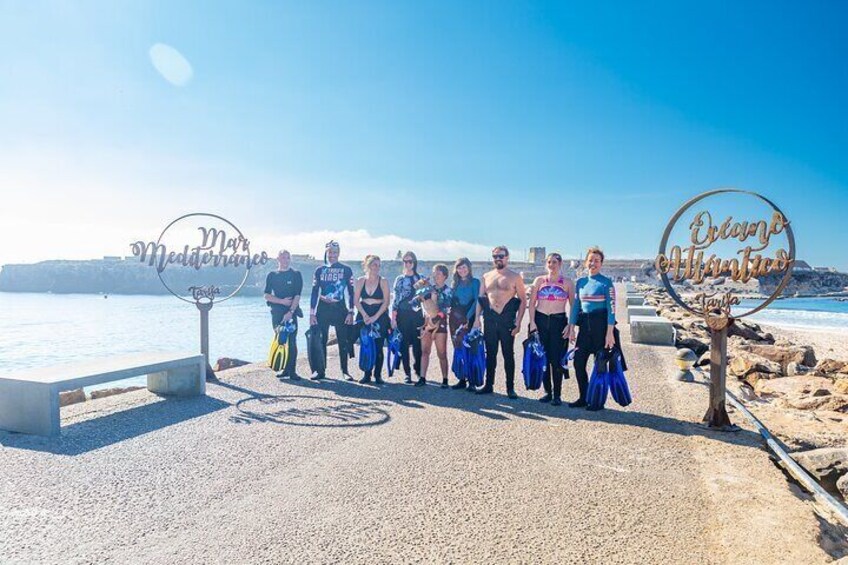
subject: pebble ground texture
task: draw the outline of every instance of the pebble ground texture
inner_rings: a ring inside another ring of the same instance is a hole
[[[712,433],[695,424],[707,406],[707,388],[672,382],[674,349],[631,345],[626,324],[621,325],[634,403],[624,410],[614,405],[599,413],[540,404],[538,392],[525,391],[518,375],[520,400],[507,400],[499,373],[495,395],[477,396],[461,391],[404,385],[397,375],[380,388],[332,378],[322,383],[278,381],[268,369],[254,365],[220,373],[204,398],[166,400],[141,391],[64,408],[62,438],[48,439],[0,432],[0,563],[695,563],[827,563],[846,555],[844,539],[770,460],[759,439],[749,428],[735,434]],[[567,399],[577,396],[573,377],[564,386]]]

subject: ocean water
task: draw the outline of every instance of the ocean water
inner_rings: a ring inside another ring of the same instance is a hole
[[[0,374],[98,357],[149,351],[176,351],[199,352],[199,313],[193,305],[169,296],[156,296],[90,295],[84,294],[70,295],[0,292]],[[218,357],[229,357],[252,361],[265,360],[273,333],[268,309],[261,297],[235,297],[212,307],[210,314],[210,358],[212,365]],[[147,384],[144,376],[99,386],[94,388]],[[300,319],[299,343],[303,343],[304,320]]]
[[[775,301],[764,310],[749,317],[751,321],[785,327],[808,329],[833,330],[848,331],[848,302],[840,301],[830,298],[788,298]],[[758,301],[743,300],[739,308],[734,308],[734,312],[747,311],[756,306]]]
[[[148,351],[199,351],[199,313],[193,305],[179,301],[172,296],[70,295],[15,293],[0,293],[0,374],[98,357]],[[231,357],[253,362],[265,360],[273,333],[269,311],[261,297],[236,297],[214,306],[210,313],[210,355],[212,363],[219,357]],[[775,301],[768,309],[750,318],[754,321],[788,327],[848,330],[848,302],[819,298],[801,298]],[[99,386],[145,385],[145,377]],[[307,320],[302,318],[298,338],[302,352],[305,351],[303,334]],[[743,302],[742,307],[750,308],[750,303]]]

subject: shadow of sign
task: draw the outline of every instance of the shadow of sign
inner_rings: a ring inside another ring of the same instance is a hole
[[[391,404],[383,401],[359,402],[349,400],[305,395],[281,395],[256,398],[249,398],[239,401],[236,405],[239,414],[230,417],[230,421],[243,424],[258,423],[268,423],[309,427],[355,427],[374,426],[387,423],[390,419],[389,413],[382,408]]]

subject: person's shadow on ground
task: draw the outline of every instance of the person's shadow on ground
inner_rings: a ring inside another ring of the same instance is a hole
[[[537,421],[560,420],[585,420],[645,428],[661,432],[689,436],[701,436],[714,440],[756,448],[761,446],[760,436],[752,431],[746,430],[730,433],[712,430],[698,423],[680,420],[656,414],[619,407],[609,398],[605,409],[594,412],[581,408],[571,408],[565,404],[558,406],[542,403],[535,398],[523,397],[511,399],[500,393],[477,395],[466,390],[444,389],[433,383],[420,387],[398,382],[397,377],[390,377],[383,385],[365,384],[333,378],[316,381],[305,378],[298,380],[283,379],[282,383],[308,390],[319,390],[330,391],[343,398],[374,402],[387,402],[414,409],[425,409],[430,406],[466,411],[480,417],[503,421],[518,418]],[[250,394],[251,390],[238,387],[243,392]],[[265,393],[255,393],[260,397],[270,397]]]

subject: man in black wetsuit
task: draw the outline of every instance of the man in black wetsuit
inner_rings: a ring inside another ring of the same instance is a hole
[[[278,378],[287,377],[296,380],[300,378],[296,373],[297,343],[297,318],[303,315],[299,305],[303,284],[302,276],[300,272],[290,268],[291,256],[287,250],[281,250],[278,255],[278,270],[267,274],[264,294],[264,298],[271,311],[272,323],[274,328],[291,320],[295,325],[295,331],[288,336],[289,357],[284,370],[277,374]]]
[[[527,305],[525,286],[520,274],[508,268],[509,253],[505,245],[493,248],[492,254],[494,269],[484,274],[481,283],[476,318],[473,327],[480,328],[481,313],[484,320],[483,329],[486,351],[486,381],[484,386],[477,390],[477,394],[492,394],[499,346],[502,351],[506,381],[507,396],[511,399],[519,398],[514,390],[515,361],[514,354],[514,339],[517,334]]]
[[[348,371],[349,335],[354,320],[353,299],[354,293],[352,268],[338,262],[340,251],[339,243],[331,241],[325,245],[325,264],[315,270],[310,303],[310,324],[319,326],[323,335],[324,352],[326,357],[326,347],[329,327],[334,326],[337,337],[341,370],[347,380],[353,380]],[[312,378],[316,380],[325,378],[325,374],[319,373]]]

